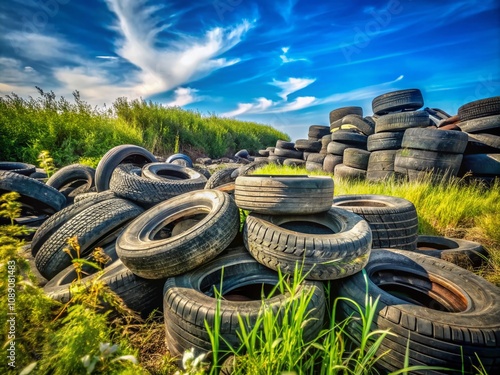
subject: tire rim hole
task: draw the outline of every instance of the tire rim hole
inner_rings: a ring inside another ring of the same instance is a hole
[[[388,207],[388,205],[382,202],[380,202],[369,200],[359,200],[355,201],[352,201],[335,203],[335,206],[342,207]]]
[[[302,233],[313,234],[327,235],[337,233],[337,231],[320,223],[314,222],[304,221],[300,221],[291,221],[282,223],[278,226],[285,229]]]
[[[432,276],[416,274],[399,270],[384,270],[375,272],[370,277],[377,286],[386,292],[409,303],[439,311],[454,312],[464,312],[467,308],[467,298],[459,291],[451,285],[446,285],[433,280]]]
[[[159,177],[170,180],[183,180],[190,179],[190,176],[186,173],[180,171],[170,170],[159,170],[155,172]]]
[[[160,240],[172,237],[181,234],[200,222],[204,218],[207,216],[208,212],[206,213],[199,213],[191,215],[187,215],[168,222],[156,232],[155,232],[151,240]]]
[[[433,243],[421,242],[419,241],[417,244],[417,248],[420,250],[445,250],[454,249],[458,248],[458,244],[457,246],[453,246],[442,244]]]
[[[265,299],[271,297],[271,292],[273,296],[279,293],[276,291],[272,293],[275,287],[274,285],[264,283],[260,284],[256,283],[257,284],[251,284],[236,288],[232,290],[228,291],[222,295],[223,298],[230,301],[252,301]]]

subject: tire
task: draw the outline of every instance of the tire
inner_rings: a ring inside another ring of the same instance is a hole
[[[375,122],[371,122],[358,115],[346,115],[342,120],[342,124],[345,125],[352,125],[354,126],[365,135],[368,136],[374,133]]]
[[[26,176],[30,176],[32,174],[36,172],[36,168],[34,165],[26,163],[16,162],[11,162],[3,161],[5,162],[0,162],[0,170],[7,171],[8,171]]]
[[[69,186],[74,187],[79,187],[84,186],[81,191],[82,193],[87,192],[95,185],[95,171],[93,168],[79,164],[73,164],[64,167],[55,172],[46,182],[46,184],[60,191],[65,187]]]
[[[348,148],[344,150],[343,161],[344,165],[354,168],[365,170],[367,170],[370,153],[369,151],[364,150],[356,148]]]
[[[284,166],[301,167],[305,167],[306,161],[302,159],[298,159],[288,158],[290,159],[286,159],[283,163]]]
[[[496,154],[476,154],[464,155],[461,167],[460,168],[460,175],[463,175],[468,172],[472,172],[473,175],[490,176],[500,176],[500,153]]]
[[[406,90],[400,90],[391,92],[375,97],[372,102],[373,113],[380,116],[393,112],[404,110],[417,110],[423,107],[424,103],[423,97],[421,91],[418,89],[408,89]]]
[[[372,240],[371,231],[367,223],[359,216],[345,210],[332,207],[328,211],[312,215],[261,215],[252,213],[247,217],[244,227],[244,245],[258,262],[276,271],[280,269],[285,274],[293,274],[297,265],[302,268],[303,273],[307,279],[318,280],[331,280],[349,276],[360,271],[368,260]]]
[[[265,166],[269,164],[269,161],[266,157],[266,160],[256,161],[253,162],[238,168],[237,171],[238,173],[233,172],[231,176],[234,180],[239,176],[243,176],[248,175],[252,173],[256,170]]]
[[[305,167],[306,171],[312,172],[313,171],[322,171],[323,166],[322,163],[307,161],[306,162]]]
[[[468,141],[467,146],[464,153],[468,154],[477,153],[485,154],[492,153],[500,153],[500,136],[497,136],[489,134],[468,134]]]
[[[321,149],[322,145],[321,142],[317,141],[311,141],[303,139],[297,139],[295,143],[295,148],[300,151],[305,151],[314,153],[318,153]],[[275,153],[276,155],[276,151],[275,149]]]
[[[276,143],[276,147],[279,148],[286,149],[295,150],[295,145],[293,142],[289,142],[281,140],[278,140]],[[275,148],[273,148],[272,150],[274,153]]]
[[[310,153],[307,157],[307,162],[312,162],[322,164],[326,156],[325,154],[314,153]]]
[[[466,133],[458,131],[444,130],[438,130],[422,128],[413,128],[405,131],[402,143],[402,148],[407,148],[441,152],[462,154],[465,150],[468,141],[468,137]]]
[[[327,151],[328,154],[343,156],[345,149],[354,147],[352,146],[354,145],[333,141],[328,144]]]
[[[277,156],[288,158],[301,159],[303,156],[303,152],[301,151],[295,150],[283,149],[276,147],[274,153]]]
[[[106,191],[101,193],[94,193],[86,199],[84,198],[50,216],[36,231],[31,242],[31,252],[33,256],[35,256],[43,244],[62,226],[68,221],[83,211],[99,203],[116,197],[114,193],[110,191]]]
[[[122,261],[134,274],[147,279],[159,279],[177,275],[197,267],[216,256],[228,246],[237,234],[239,226],[239,211],[231,198],[225,193],[215,190],[201,190],[176,197],[156,205],[132,221],[119,237],[116,244],[117,253]],[[176,236],[172,236],[169,232],[176,223],[187,219],[193,219],[200,220],[197,224]]]
[[[460,239],[426,235],[419,235],[417,241],[417,248],[414,252],[442,259],[455,264],[464,268],[471,267],[479,267],[488,258],[488,254],[481,244],[471,241]]]
[[[428,112],[424,111],[413,111],[411,112],[402,112],[390,114],[385,115],[380,117],[377,121],[375,128],[375,133],[404,131],[411,128],[429,127],[429,116]]]
[[[367,139],[366,135],[355,132],[349,131],[341,130],[332,133],[331,136],[332,141],[353,145],[359,145],[366,148]]]
[[[338,155],[328,154],[325,158],[323,164],[323,169],[324,171],[329,173],[333,173],[334,171],[335,166],[339,164],[342,164],[343,160],[343,156]]]
[[[397,248],[407,250],[415,250],[417,241],[418,231],[418,219],[417,212],[413,203],[405,199],[396,197],[381,195],[340,195],[333,198],[333,206],[339,208],[351,211],[362,217],[367,221],[371,228],[373,241],[372,248]]]
[[[309,214],[327,211],[331,205],[331,201],[333,196],[333,180],[329,177],[317,176],[313,177],[309,176],[283,176],[261,175],[252,175],[250,176],[241,176],[236,179],[235,196],[235,202],[239,208],[257,213],[282,215],[285,214]]]
[[[283,165],[283,162],[287,159],[286,157],[282,157],[274,155],[272,155],[268,157],[268,161],[271,163],[279,165]]]
[[[370,154],[368,165],[366,178],[368,181],[375,182],[382,181],[393,177],[395,173],[394,170],[394,161],[396,156],[397,150],[383,150],[379,151],[375,151]]]
[[[141,278],[133,274],[117,257],[115,247],[114,242],[103,248],[104,252],[112,259],[109,263],[104,265],[102,274],[98,274],[96,268],[83,266],[85,271],[88,275],[81,279],[81,284],[87,287],[98,277],[101,282],[120,297],[128,308],[140,313],[143,318],[146,318],[153,310],[162,308],[162,291],[165,280],[149,280]],[[65,304],[69,302],[72,298],[71,287],[77,276],[73,265],[70,265],[59,273],[44,286],[44,292],[51,298]]]
[[[66,197],[57,190],[35,179],[13,172],[0,170],[0,195],[14,191],[20,194],[19,202],[23,204],[25,209],[50,215],[59,210],[63,207],[66,201]]]
[[[453,373],[460,374],[477,372],[473,367],[481,368],[476,357],[476,352],[485,369],[485,373],[495,374],[500,372],[499,352],[500,342],[500,289],[478,276],[451,263],[431,257],[402,250],[381,249],[372,251],[369,261],[365,268],[366,273],[359,273],[338,282],[335,294],[353,301],[364,311],[368,300],[378,300],[371,331],[379,330],[390,330],[394,335],[387,335],[375,356],[386,353],[378,362],[387,372],[398,370],[406,366],[418,365],[441,366],[453,369]],[[338,318],[347,318],[354,314],[354,318],[346,328],[356,346],[362,327],[358,315],[358,308],[342,299],[337,309]],[[405,364],[405,353],[409,354],[409,364]],[[419,374],[429,374],[432,372],[423,370]],[[432,374],[442,374],[436,371]]]
[[[178,163],[178,165],[179,165],[191,168],[194,166],[190,157],[184,154],[180,153],[176,153],[168,157],[165,161],[167,163],[173,163],[176,161],[182,161],[182,163]]]
[[[500,96],[496,96],[471,102],[464,105],[458,108],[458,115],[461,123],[462,122],[478,118],[490,116],[500,115]]]
[[[366,170],[355,168],[350,167],[343,164],[339,164],[335,166],[334,171],[334,175],[335,179],[352,179],[365,180],[366,178]]]
[[[410,149],[401,149],[396,154],[394,168],[397,173],[408,174],[408,170],[421,171],[428,171],[440,175],[457,176],[463,158],[463,154],[455,154],[439,152]]]
[[[116,198],[112,198],[100,202],[83,210],[59,227],[41,246],[35,257],[35,264],[41,275],[50,280],[67,267],[71,265],[71,258],[62,250],[68,247],[68,238],[77,236],[80,247],[80,257],[86,256],[96,247],[105,244],[116,237],[117,232],[121,230],[131,220],[138,215],[143,212],[143,209],[134,204],[123,199]]]
[[[163,164],[161,168],[167,167],[170,175],[181,178],[177,180],[164,179],[156,180],[145,178],[138,175],[133,171],[137,168],[130,164],[122,164],[117,167],[114,172],[110,182],[110,189],[116,193],[119,197],[129,199],[147,207],[156,204],[187,192],[203,189],[207,181],[205,177],[192,169],[173,164]]]
[[[343,107],[330,111],[329,116],[330,124],[338,120],[340,120],[344,117],[348,115],[354,115],[363,116],[363,110],[361,107],[355,106],[351,106],[347,107]]]
[[[265,162],[266,164],[270,164],[269,163],[268,157],[254,157],[254,162],[262,163]]]
[[[388,150],[397,150],[401,148],[402,142],[404,136],[404,132],[382,132],[384,133],[379,133],[368,136],[367,141],[367,150],[371,152],[375,151]]]
[[[233,182],[236,180],[230,175],[238,168],[232,167],[228,168],[226,168],[219,170],[212,174],[212,175],[207,181],[205,185],[204,189],[212,189],[219,186],[228,183]]]
[[[235,157],[243,158],[246,159],[250,156],[248,151],[245,149],[243,149],[241,150],[236,153],[235,152]]]
[[[154,180],[162,181],[181,180],[188,180],[192,183],[202,184],[200,183],[206,184],[207,180],[205,176],[193,169],[176,165],[172,166],[172,164],[166,163],[150,163],[143,166],[141,172],[141,176],[147,179]],[[181,160],[180,158],[175,160]]]
[[[260,150],[258,151],[259,155],[263,156],[264,157],[268,157],[270,152],[270,151],[266,149],[267,150]]]
[[[493,116],[488,116],[471,119],[472,120],[462,121],[457,124],[462,131],[470,133],[478,133],[490,131],[500,128],[500,115],[491,115]]]
[[[194,348],[195,357],[203,353],[208,354],[212,348],[205,324],[213,329],[215,321],[220,318],[220,349],[224,351],[229,349],[226,343],[237,349],[241,344],[237,333],[240,329],[239,316],[246,324],[247,330],[253,328],[258,318],[262,316],[263,305],[272,310],[275,316],[279,316],[278,321],[282,320],[285,307],[293,301],[297,301],[301,295],[311,293],[312,297],[305,308],[309,321],[304,324],[303,337],[306,342],[318,336],[323,324],[325,309],[325,297],[322,284],[318,282],[304,281],[293,296],[286,289],[283,294],[276,294],[265,299],[264,305],[260,292],[271,286],[278,285],[278,274],[258,263],[244,250],[237,251],[233,250],[190,272],[167,279],[164,289],[164,317],[166,333],[166,341],[169,352],[174,356],[181,356],[186,349]],[[220,290],[222,285],[221,292],[225,298],[220,299],[219,312],[217,316],[217,300],[214,296],[214,289]],[[224,279],[222,284],[222,274]]]
[[[144,164],[157,162],[155,156],[150,152],[140,146],[130,145],[120,145],[111,149],[102,157],[97,166],[95,174],[95,184],[98,192],[104,191],[109,189],[110,181],[114,171],[118,165],[126,163],[131,163],[142,167]]]
[[[330,133],[330,128],[329,126],[317,125],[311,125],[309,128],[308,132],[308,136],[317,140],[321,139],[323,136],[331,134]]]

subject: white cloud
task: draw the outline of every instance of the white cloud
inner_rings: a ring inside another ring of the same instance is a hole
[[[224,113],[220,116],[227,117],[234,117],[246,113],[261,113],[266,112],[266,110],[275,104],[273,101],[263,97],[257,98],[255,103],[239,103],[238,108],[232,111]]]
[[[199,101],[203,98],[198,97],[196,94],[199,90],[187,87],[178,87],[174,92],[175,96],[174,100],[165,104],[167,106],[177,106],[181,107],[188,104]]]
[[[78,61],[82,61],[74,52],[75,46],[59,37],[20,31],[14,31],[6,34],[4,38],[10,42],[16,48],[16,52],[21,56],[34,61],[54,61],[56,58],[59,62]]]
[[[313,96],[308,96],[304,97],[298,97],[292,102],[287,104],[280,109],[285,112],[293,111],[305,108],[311,106],[316,100],[317,99]]]
[[[289,52],[290,47],[282,47],[281,49],[283,52],[284,53],[279,56],[281,59],[283,64],[299,61],[308,61],[308,59],[304,58],[290,58],[287,56],[288,50]]]
[[[304,88],[316,81],[316,79],[300,78],[295,78],[291,77],[286,81],[279,81],[275,79],[270,84],[278,87],[283,90],[278,94],[282,99],[287,100],[288,95]]]
[[[7,95],[13,92],[19,95],[25,96],[32,95],[36,92],[35,86],[43,85],[44,79],[36,70],[29,66],[25,66],[20,60],[12,58],[0,57],[0,70],[2,73],[0,83],[0,95]]]
[[[99,55],[95,57],[99,59],[110,60],[116,60],[119,58],[115,56],[102,55]]]

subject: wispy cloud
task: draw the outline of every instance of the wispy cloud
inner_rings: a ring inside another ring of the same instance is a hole
[[[249,113],[261,113],[266,112],[266,110],[275,104],[273,101],[263,97],[256,99],[254,103],[239,103],[238,108],[232,111],[221,114],[221,116],[226,117],[234,117],[242,114]]]
[[[281,92],[277,94],[283,99],[287,100],[288,95],[295,92],[300,90],[308,86],[316,81],[316,79],[302,78],[297,78],[291,77],[286,81],[279,81],[275,79],[269,84],[271,84],[280,88],[281,88]]]
[[[288,50],[289,52],[290,47],[282,47],[281,49],[283,53],[279,56],[281,59],[283,64],[300,61],[308,61],[308,59],[304,58],[290,58],[287,56]]]
[[[116,60],[119,58],[116,56],[111,56],[103,55],[99,55],[95,57],[98,59],[109,60]]]
[[[202,100],[203,99],[196,94],[199,90],[187,87],[179,87],[174,91],[175,97],[173,101],[166,103],[166,106],[177,106],[181,107],[186,105],[192,103]]]
[[[57,36],[39,34],[23,31],[13,31],[8,33],[3,37],[8,40],[10,44],[16,46],[16,51],[20,56],[33,61],[41,61],[43,62],[56,60],[63,63],[82,61],[82,60],[78,55],[74,54],[75,46],[61,37]]]

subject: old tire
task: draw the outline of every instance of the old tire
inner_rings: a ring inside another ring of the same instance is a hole
[[[406,129],[402,142],[402,148],[407,148],[424,150],[440,152],[462,154],[465,150],[468,141],[468,137],[466,133],[458,131],[446,130],[439,130],[423,128],[415,128],[411,129]]]
[[[364,218],[368,223],[372,231],[373,244],[372,248],[396,248],[408,250],[415,250],[416,248],[418,233],[418,218],[416,209],[412,202],[402,198],[383,195],[340,195],[333,198],[333,206],[351,211]]]
[[[232,199],[225,193],[215,190],[202,190],[182,195],[156,205],[133,220],[117,239],[117,252],[121,260],[134,274],[149,279],[158,279],[173,276],[190,270],[215,257],[227,247],[235,237],[239,227],[239,212]],[[194,219],[199,220],[196,224],[176,236],[172,236],[168,231],[173,229],[173,225],[188,219]]]
[[[367,140],[367,150],[371,152],[375,151],[386,150],[397,150],[401,148],[402,142],[404,136],[404,132],[384,132],[382,133],[377,133],[369,136]]]
[[[12,162],[2,161],[4,162],[0,162],[0,170],[8,171],[26,176],[29,176],[37,171],[35,165],[19,162]]]
[[[500,96],[497,96],[470,102],[458,108],[458,115],[461,122],[483,117],[491,116],[500,115]]]
[[[343,160],[343,156],[339,155],[327,154],[323,162],[323,171],[330,173],[333,173],[334,171],[335,166],[339,164],[342,164]]]
[[[330,177],[316,176],[284,176],[262,175],[252,175],[250,176],[241,176],[236,179],[235,198],[235,202],[239,208],[263,214],[309,214],[328,211],[331,204],[331,200],[333,196],[333,181]]]
[[[367,170],[369,158],[370,156],[370,152],[362,149],[354,148],[348,148],[344,150],[343,161],[344,165],[354,168],[365,170]]]
[[[227,183],[234,182],[235,178],[234,178],[230,175],[238,168],[234,167],[229,167],[231,168],[225,168],[217,171],[213,173],[209,179],[207,181],[204,188],[207,189],[212,189],[221,185],[223,185]]]
[[[488,176],[500,176],[500,153],[496,154],[476,154],[464,155],[460,169],[460,174],[462,175],[468,172],[472,172],[473,175]]]
[[[429,151],[413,149],[401,149],[396,154],[394,168],[396,172],[407,175],[413,171],[428,171],[434,173],[432,174],[447,176],[457,176],[459,170],[462,162],[463,156],[462,154],[456,154],[441,152]]]
[[[329,118],[330,124],[338,120],[342,120],[342,118],[348,115],[354,115],[363,116],[363,111],[362,107],[354,106],[349,106],[347,107],[343,107],[332,110],[329,114]]]
[[[404,131],[411,128],[418,128],[425,127],[429,126],[429,116],[428,112],[424,111],[413,111],[411,112],[401,112],[389,114],[380,117],[377,121],[375,128],[375,133]]]
[[[405,352],[409,353],[409,366],[418,365],[441,366],[453,369],[453,373],[473,373],[474,367],[481,368],[476,357],[476,353],[487,373],[495,374],[500,372],[500,289],[473,273],[451,263],[431,257],[402,250],[381,249],[372,251],[364,273],[359,273],[339,281],[335,292],[339,295],[355,302],[364,310],[367,300],[378,300],[374,319],[371,330],[390,330],[394,335],[387,335],[381,344],[378,354],[388,351],[379,362],[387,372],[398,370],[405,367]],[[358,309],[350,302],[341,299],[337,312],[340,318],[358,315]],[[350,334],[352,339],[356,341],[362,328],[360,319],[353,319],[346,328]],[[424,370],[418,373],[432,373]]]
[[[418,89],[407,89],[405,90],[400,90],[391,92],[377,96],[372,101],[372,107],[374,114],[381,116],[391,112],[394,112],[404,110],[416,110],[424,106],[424,101],[421,91]]]
[[[394,161],[396,156],[397,150],[382,150],[371,152],[368,164],[366,177],[367,181],[376,182],[385,180],[390,178],[395,175],[394,168]]]
[[[335,166],[334,171],[334,175],[335,179],[349,179],[362,180],[366,179],[366,170],[355,168],[353,168],[343,164],[339,164]]]

